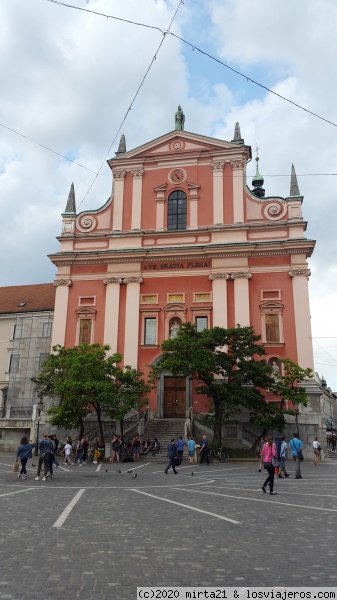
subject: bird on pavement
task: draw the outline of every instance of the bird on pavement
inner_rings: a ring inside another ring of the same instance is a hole
[[[136,473],[131,477],[133,478],[137,478],[137,473]]]
[[[123,472],[119,469],[115,470],[118,472],[116,473],[121,473]]]
[[[192,471],[191,474],[192,477],[194,475]]]
[[[32,463],[32,467],[37,467],[35,466],[37,465]]]
[[[132,470],[127,470],[127,473],[132,473]]]
[[[105,472],[108,473],[108,470],[106,468]]]

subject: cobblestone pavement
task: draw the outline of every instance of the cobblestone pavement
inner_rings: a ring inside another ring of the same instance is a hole
[[[163,474],[164,465],[147,463],[114,465],[108,464],[55,468],[54,478],[48,482],[34,481],[36,471],[31,466],[36,460],[29,461],[27,481],[21,481],[11,470],[14,455],[0,455],[0,505],[1,509],[0,552],[0,599],[19,600],[65,599],[101,600],[110,599],[133,600],[138,586],[337,586],[336,554],[337,510],[337,463],[323,463],[317,468],[309,461],[304,463],[302,470],[303,480],[295,480],[293,465],[288,461],[290,479],[275,479],[277,496],[264,495],[261,489],[265,474],[258,474],[256,463],[241,463],[215,464],[180,468],[178,476]]]

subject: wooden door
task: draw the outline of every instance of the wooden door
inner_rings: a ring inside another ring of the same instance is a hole
[[[184,418],[186,413],[186,379],[183,377],[173,377],[169,376],[164,378],[164,418]]]

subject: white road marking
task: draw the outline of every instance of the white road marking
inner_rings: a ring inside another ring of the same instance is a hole
[[[96,472],[100,471],[101,468],[103,464],[102,462],[100,463],[99,463],[96,469]]]
[[[10,464],[2,463],[0,463],[0,465],[5,466],[12,467],[12,464],[8,465]]]
[[[62,467],[64,466],[59,465],[59,467],[57,467],[67,472],[69,472],[69,469]]]
[[[79,491],[68,505],[61,514],[60,516],[53,525],[52,527],[57,528],[63,527],[62,526],[69,515],[71,511],[77,503],[84,492],[86,490],[82,488]]]
[[[236,521],[227,517],[214,513],[193,507],[189,505],[184,504],[171,500],[163,498],[135,489],[130,488],[130,492],[131,491],[151,497],[161,501],[176,505],[176,506],[180,506],[184,508],[211,516],[218,519],[223,520],[230,522],[234,524],[241,524],[241,522]],[[170,489],[175,489],[174,487]]]
[[[144,467],[142,466],[146,466],[151,463],[144,463],[146,464],[142,464],[136,467],[132,467],[132,468],[127,470],[132,471],[139,468]],[[126,472],[128,471],[123,471]]]
[[[3,494],[0,495],[0,497],[8,496],[10,495],[17,494],[22,492],[34,490],[36,488],[24,488],[26,489],[19,490],[15,492],[11,492]]]
[[[185,491],[195,493],[225,497],[241,500],[251,501],[282,505],[287,506],[300,507],[300,508],[317,510],[329,512],[337,512],[337,509],[322,508],[315,506],[316,507],[289,503],[276,501],[277,500],[269,500],[252,498],[240,497],[225,494],[221,494],[188,489],[184,490],[184,488],[179,488],[179,491]]]

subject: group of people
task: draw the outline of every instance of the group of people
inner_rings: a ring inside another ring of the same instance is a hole
[[[136,434],[132,440],[129,445],[129,449],[132,455],[133,460],[136,461],[140,459],[141,454],[145,454],[151,453],[153,456],[159,452],[161,448],[161,445],[157,437],[154,437],[153,442],[147,437],[142,441],[139,434]]]
[[[168,474],[169,469],[172,468],[174,474],[179,474],[175,467],[181,465],[183,457],[184,448],[188,447],[189,464],[193,465],[195,462],[195,452],[197,447],[200,448],[200,463],[201,465],[205,459],[207,464],[209,464],[208,449],[208,441],[206,436],[204,434],[201,447],[197,445],[194,439],[191,436],[186,443],[181,435],[176,441],[173,437],[167,447],[167,457],[169,461],[165,468],[164,473]]]
[[[299,435],[296,431],[288,444],[286,440],[286,436],[282,437],[277,449],[272,436],[268,436],[267,440],[263,440],[259,470],[260,473],[263,467],[267,471],[268,475],[262,487],[262,491],[266,494],[268,485],[271,496],[277,494],[274,491],[274,485],[275,469],[278,468],[278,478],[288,478],[289,474],[287,473],[285,465],[288,447],[291,451],[292,458],[296,465],[295,474],[295,479],[302,479],[301,470],[301,463],[303,460],[303,442],[299,439]],[[314,461],[314,465],[318,467],[320,459],[321,447],[317,437],[316,436],[313,443]]]

